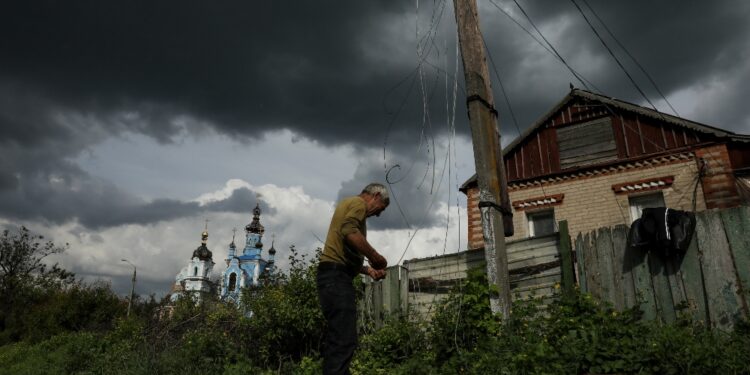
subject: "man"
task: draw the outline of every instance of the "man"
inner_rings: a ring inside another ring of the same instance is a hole
[[[377,216],[389,205],[388,191],[383,184],[371,183],[365,187],[359,195],[343,199],[338,204],[333,215],[318,268],[317,282],[319,298],[323,313],[328,324],[323,352],[323,374],[349,374],[349,365],[356,347],[357,339],[355,292],[352,281],[357,274],[365,274],[376,280],[384,278],[387,261],[366,241],[366,217]],[[370,266],[364,266],[364,257],[368,259]]]

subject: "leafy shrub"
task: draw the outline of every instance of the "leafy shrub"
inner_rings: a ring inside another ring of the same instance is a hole
[[[101,347],[96,335],[89,333],[66,333],[35,344],[24,342],[7,345],[0,347],[0,374],[17,375],[55,375],[71,374],[83,372],[97,357],[101,352]]]
[[[300,256],[293,246],[290,257],[290,269],[287,274],[278,274],[265,279],[258,288],[244,290],[242,300],[246,309],[253,315],[247,322],[247,328],[253,344],[252,353],[264,364],[272,366],[287,360],[299,361],[306,356],[315,356],[319,353],[325,324],[319,304],[316,283],[317,263],[314,259],[308,261],[304,255]]]
[[[377,329],[371,326],[372,332],[360,337],[358,349],[352,363],[352,367],[355,372],[366,373],[372,369],[386,369],[409,362],[414,355],[427,354],[424,344],[427,337],[427,332],[423,323],[419,321],[411,320],[398,316],[393,316],[385,319],[381,327]]]
[[[263,279],[262,287],[245,291],[241,308],[206,295],[199,303],[188,294],[173,306],[171,318],[158,320],[150,312],[156,300],[137,300],[130,318],[124,317],[124,302],[114,295],[107,284],[85,284],[53,278],[49,288],[29,288],[14,296],[30,303],[5,316],[14,326],[8,326],[0,333],[6,340],[21,338],[25,341],[0,346],[0,374],[107,374],[111,375],[180,374],[317,374],[321,372],[319,352],[324,325],[317,298],[315,262],[306,260],[293,249],[291,270]],[[731,333],[713,331],[684,317],[669,326],[642,320],[638,308],[619,312],[583,293],[542,306],[539,300],[514,302],[510,319],[502,321],[490,312],[489,297],[493,291],[481,270],[475,270],[448,297],[436,305],[435,314],[430,322],[397,316],[388,317],[377,329],[368,321],[352,364],[353,374],[573,374],[580,373],[701,374],[705,373],[750,374],[750,325],[741,321]],[[27,315],[15,313],[26,307]]]
[[[495,287],[488,284],[486,276],[482,268],[476,268],[469,271],[466,279],[461,282],[451,293],[449,297],[437,306],[436,313],[431,323],[430,342],[437,361],[442,362],[461,351],[475,349],[479,343],[489,337],[495,337],[500,327],[499,318],[491,312],[489,301],[491,294]]]
[[[425,332],[418,323],[402,321],[388,323],[378,330],[362,338],[355,369],[363,374],[439,374],[468,374],[489,373],[512,374],[573,374],[577,373],[654,374],[720,373],[750,374],[750,327],[741,321],[733,333],[715,332],[686,318],[669,325],[641,320],[641,311],[637,308],[619,312],[585,294],[576,294],[573,298],[555,301],[545,307],[537,300],[514,302],[511,319],[501,322],[490,313],[488,299],[491,289],[481,273],[472,273],[449,298],[440,303],[434,318]],[[418,338],[425,333],[429,336],[423,345],[410,348],[411,354],[408,359],[392,355],[404,348],[398,343],[409,342],[411,335]],[[401,336],[393,331],[393,327],[400,327]]]

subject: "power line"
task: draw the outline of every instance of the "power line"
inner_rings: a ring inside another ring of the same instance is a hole
[[[595,28],[583,11],[575,1],[576,0],[570,0],[582,16],[593,32],[605,48],[615,61],[619,67],[625,74],[636,89],[641,95],[651,106],[654,110],[658,112],[658,110],[645,93],[626,69]]]
[[[493,1],[493,0],[489,0],[492,5],[494,6],[508,18],[524,31],[535,41],[544,49],[553,56],[560,61],[559,56],[554,52],[547,46],[535,35],[525,27],[509,13]],[[573,71],[575,73],[574,76],[577,75],[591,87],[597,91],[601,91],[600,89],[584,76],[573,68],[568,65],[568,69]],[[561,61],[564,63],[564,60]]]
[[[561,62],[566,66],[571,73],[581,84],[583,86],[589,89],[589,88],[584,81],[570,66],[554,47],[546,38],[536,26],[529,16],[523,8],[516,0],[512,0],[521,11],[526,18],[534,29],[548,45]]]
[[[481,29],[479,29],[479,35],[481,39],[496,76],[502,92],[507,104],[517,130],[520,138],[521,132],[515,117],[513,113],[509,98],[506,92],[496,65],[495,64]],[[539,186],[541,190],[543,195],[546,196],[547,194],[542,184],[540,182]],[[479,24],[478,20],[475,19],[476,24]],[[507,183],[507,172],[505,178]],[[509,199],[509,194],[506,194]],[[474,16],[473,12],[471,16]]]
[[[646,70],[628,50],[616,37],[594,10],[588,3],[587,0],[582,0],[585,5],[594,16],[601,24],[610,36],[617,44],[632,60],[654,87],[659,94],[675,115],[680,116],[676,109],[673,107],[666,97],[662,92],[654,80],[651,76]]]
[[[583,76],[578,74],[562,57],[536,26],[529,16],[516,0],[513,0],[529,22],[549,46],[558,58],[571,72],[577,78],[583,83]],[[587,22],[608,50],[610,52],[626,74],[636,86],[636,87],[653,108],[657,116],[666,122],[664,115],[656,109],[656,108],[640,89],[632,78],[622,66],[603,40],[596,31],[575,2],[571,0],[581,12]],[[652,140],[647,138],[643,138],[642,131],[634,129],[629,125],[623,123],[624,126],[635,132],[652,145],[658,150],[662,151],[666,151],[666,149]],[[491,0],[490,1],[493,5],[511,19],[520,27],[535,39],[539,44],[540,42],[527,30],[511,16]],[[602,102],[603,105],[608,112],[614,117],[615,113],[606,102]],[[627,217],[626,219],[623,213],[623,218],[627,223]],[[584,87],[588,88],[584,83]]]
[[[538,43],[550,53],[554,55],[578,78],[586,82],[593,87],[595,91],[590,90],[584,83],[584,86],[591,92],[597,92],[601,95],[602,91],[585,78],[583,75],[577,72],[559,55],[551,44],[534,24],[528,15],[518,3],[518,2],[514,0],[516,4],[530,23],[544,40],[546,41],[550,48],[548,48],[527,29],[522,25],[513,17],[507,12],[499,6],[492,0],[489,1],[499,10],[534,39]],[[644,140],[654,146],[658,150],[663,151],[667,150],[650,139],[646,138]],[[603,102],[601,103],[609,113],[614,116],[616,114],[607,103]],[[624,124],[623,125],[632,131],[642,136],[642,134],[639,130],[633,129],[630,125]],[[656,115],[664,121],[666,122],[664,115],[656,109]]]

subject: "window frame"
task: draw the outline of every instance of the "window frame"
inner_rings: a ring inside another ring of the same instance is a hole
[[[528,237],[539,237],[549,235],[554,233],[557,231],[557,227],[555,219],[555,211],[553,207],[548,209],[543,209],[531,211],[526,211],[526,218],[528,225]],[[548,233],[541,234],[537,234],[534,227],[535,217],[547,216],[548,214],[551,216],[552,226],[552,231]]]
[[[630,225],[642,216],[642,210],[645,208],[666,207],[665,197],[664,196],[663,191],[659,190],[657,191],[651,191],[646,193],[640,194],[634,194],[628,195],[628,203],[630,214],[631,220]],[[656,197],[660,198],[661,202],[661,205],[656,205],[640,204],[638,203],[644,202],[648,199],[652,199]]]

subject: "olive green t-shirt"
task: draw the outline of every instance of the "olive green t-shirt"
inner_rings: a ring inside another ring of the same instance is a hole
[[[363,198],[357,196],[342,199],[338,204],[333,215],[326,239],[325,246],[320,258],[320,262],[332,262],[346,265],[356,272],[360,269],[364,261],[364,256],[356,250],[349,247],[345,244],[344,237],[357,231],[366,237],[366,204]]]

